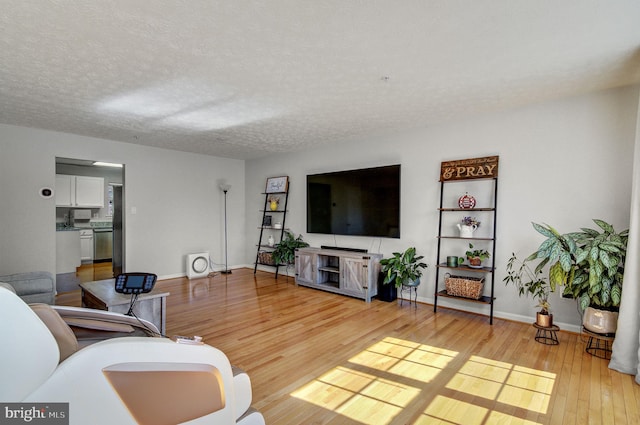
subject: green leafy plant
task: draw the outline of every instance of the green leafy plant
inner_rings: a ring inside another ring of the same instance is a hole
[[[548,301],[550,293],[555,291],[556,287],[550,284],[543,275],[542,270],[536,271],[532,270],[530,266],[524,261],[520,261],[513,252],[507,264],[507,276],[502,280],[506,285],[511,284],[515,285],[518,290],[520,296],[531,296],[538,301],[538,306],[541,314],[550,314],[550,305]]]
[[[302,235],[300,235],[296,238],[290,231],[285,230],[285,235],[281,242],[275,245],[275,248],[272,254],[276,264],[289,266],[295,262],[295,249],[298,248],[308,247],[310,245],[302,240]]]
[[[427,268],[427,264],[420,261],[425,257],[416,255],[416,247],[410,247],[402,253],[394,252],[392,257],[384,259],[380,261],[384,275],[384,279],[383,284],[388,284],[393,282],[397,289],[405,283],[416,281],[422,276],[422,269]]]
[[[539,261],[535,268],[536,274],[549,264],[549,282],[552,287],[564,285],[563,295],[577,298],[581,311],[590,306],[605,308],[618,307],[620,303],[628,237],[628,229],[617,233],[612,225],[598,219],[593,220],[600,230],[582,227],[580,232],[561,234],[551,226],[533,223],[534,229],[547,238],[525,261]]]
[[[472,258],[476,257],[483,261],[486,259],[490,258],[490,254],[487,250],[481,249],[473,249],[474,247],[470,242],[469,244],[469,250],[467,250],[465,254],[467,258]]]

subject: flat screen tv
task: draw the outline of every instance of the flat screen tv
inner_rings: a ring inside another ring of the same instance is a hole
[[[307,175],[307,233],[316,233],[342,235],[400,238],[400,164],[380,167]]]

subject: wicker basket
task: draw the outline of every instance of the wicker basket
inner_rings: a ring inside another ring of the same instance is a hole
[[[266,251],[260,251],[258,254],[258,261],[260,264],[267,265],[275,265],[275,260],[274,262],[272,252]]]
[[[473,299],[481,299],[484,283],[484,278],[451,275],[447,273],[445,276],[445,283],[447,294],[449,295]]]

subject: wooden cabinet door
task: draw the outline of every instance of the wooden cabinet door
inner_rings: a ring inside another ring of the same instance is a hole
[[[346,257],[342,259],[342,276],[341,289],[361,296],[365,294],[367,286],[367,276],[368,278],[367,268],[368,260],[360,258],[352,258]]]
[[[297,252],[295,258],[295,267],[296,281],[303,283],[309,283],[311,284],[315,282],[314,275],[314,261],[315,255],[301,252]]]

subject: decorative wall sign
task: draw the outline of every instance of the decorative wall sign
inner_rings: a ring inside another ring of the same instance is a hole
[[[267,179],[265,193],[282,193],[287,192],[288,186],[288,176],[282,176],[278,177],[271,177]]]
[[[461,180],[495,178],[498,176],[498,166],[499,156],[486,157],[442,162],[441,166],[440,181]]]

